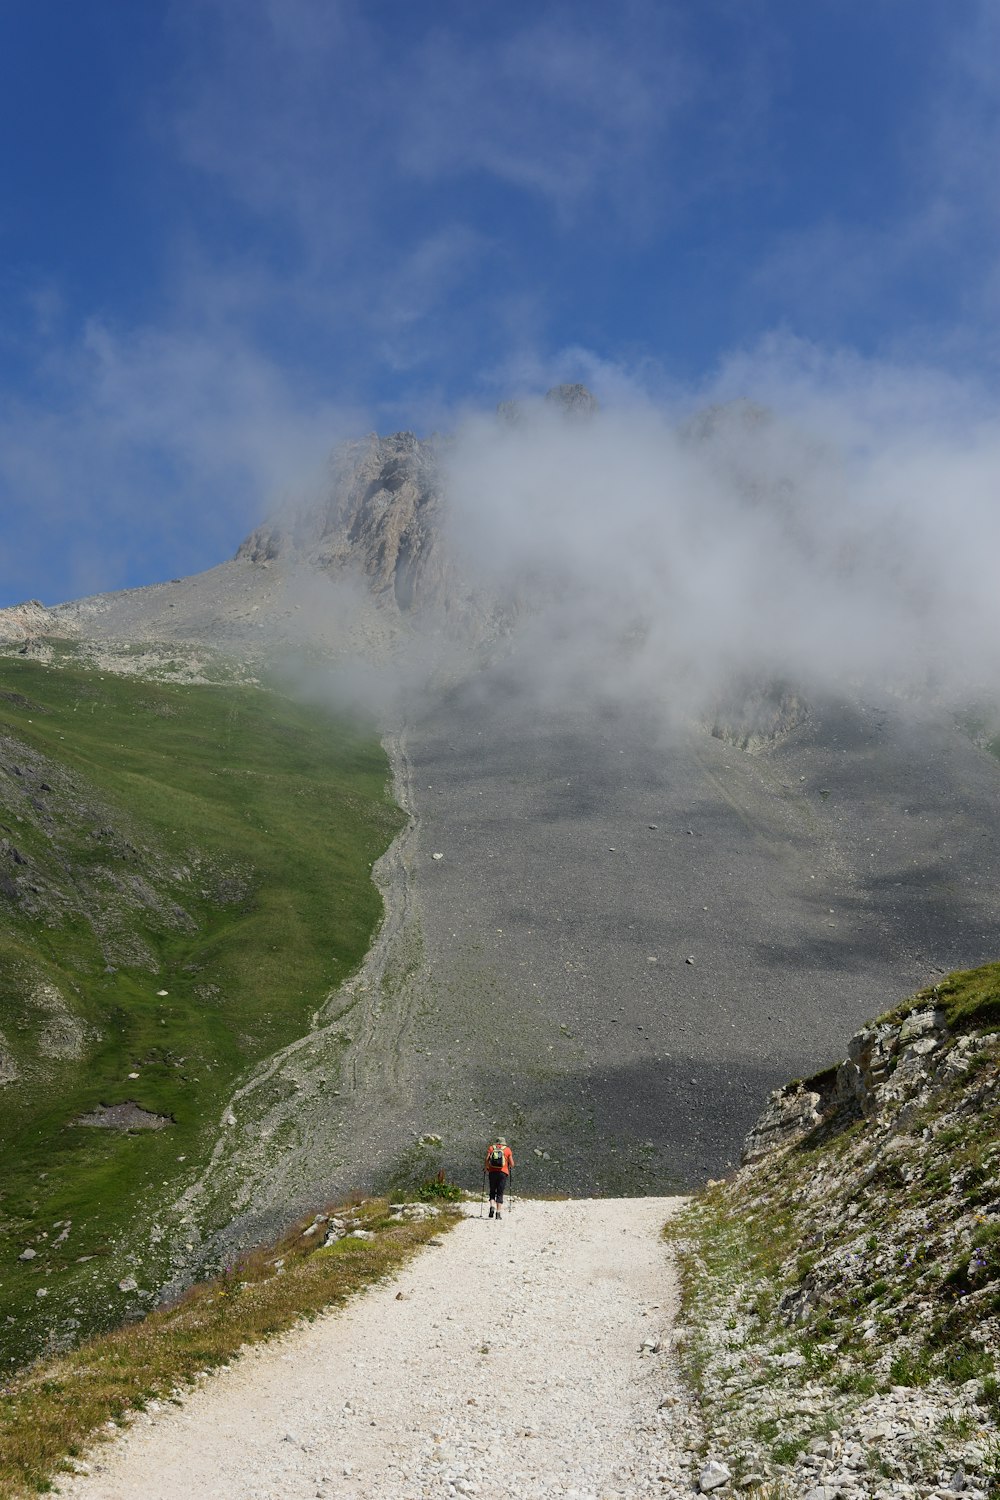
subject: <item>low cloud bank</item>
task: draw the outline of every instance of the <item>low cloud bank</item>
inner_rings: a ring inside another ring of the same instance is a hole
[[[489,585],[521,596],[527,618],[512,661],[523,683],[547,697],[653,698],[685,716],[704,713],[747,681],[786,679],[808,692],[883,688],[963,702],[981,693],[994,697],[1000,677],[1000,600],[996,560],[1000,553],[1000,423],[977,394],[948,381],[844,359],[805,360],[802,349],[771,347],[753,365],[732,361],[701,411],[664,410],[637,399],[583,421],[542,402],[527,402],[514,422],[474,416],[462,425],[444,460],[455,542]],[[760,391],[762,400],[731,399],[739,389]]]

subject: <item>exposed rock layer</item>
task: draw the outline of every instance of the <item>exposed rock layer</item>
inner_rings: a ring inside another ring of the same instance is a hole
[[[778,1484],[817,1500],[989,1493],[1000,1405],[1000,1021],[1000,963],[952,977],[856,1032],[843,1063],[776,1092],[748,1138],[745,1165],[729,1182],[712,1184],[684,1225],[691,1369],[698,1368],[711,1445],[724,1456],[741,1488]]]

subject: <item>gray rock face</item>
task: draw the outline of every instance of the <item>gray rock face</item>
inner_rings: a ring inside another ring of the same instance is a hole
[[[876,1022],[861,1029],[850,1040],[847,1057],[839,1066],[804,1083],[798,1080],[772,1093],[766,1107],[745,1139],[741,1161],[747,1165],[796,1144],[820,1124],[861,1114],[868,1115],[884,1107],[896,1105],[911,1097],[923,1081],[925,1061],[938,1051],[947,1033],[944,1012],[932,1002],[910,1011],[901,1021]],[[942,1058],[943,1071],[960,1069],[969,1053],[969,1038],[964,1038]]]
[[[768,1104],[748,1135],[743,1148],[742,1161],[746,1163],[758,1160],[774,1151],[783,1149],[806,1136],[820,1121],[821,1095],[799,1081],[771,1093]]]
[[[445,537],[446,513],[436,443],[403,431],[383,439],[375,435],[339,446],[331,460],[330,485],[326,500],[293,506],[252,533],[237,551],[235,562],[263,565],[278,563],[332,577],[354,577],[379,610],[414,623],[432,623],[453,636],[478,641],[502,628],[508,608],[486,590],[472,585],[468,568]]]
[[[290,557],[328,571],[347,565],[357,568],[376,597],[390,598],[400,610],[409,611],[419,603],[441,602],[448,570],[438,540],[442,504],[434,447],[405,431],[383,439],[374,434],[361,441],[345,443],[333,454],[329,495],[324,503],[295,506],[255,531],[238,549],[236,559],[262,563]]]
[[[587,421],[596,415],[600,409],[598,400],[583,384],[560,384],[549,389],[544,398],[543,407],[550,412],[555,411],[561,416],[576,421]],[[531,417],[532,406],[526,407],[518,400],[503,400],[497,406],[498,421],[510,426],[519,426]]]

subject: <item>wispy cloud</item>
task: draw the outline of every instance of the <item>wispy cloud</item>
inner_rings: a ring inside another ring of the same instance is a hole
[[[612,11],[551,2],[523,19],[516,11],[481,18],[470,28],[464,7],[446,3],[434,8],[429,25],[388,27],[382,13],[344,0],[300,0],[278,7],[266,0],[209,0],[195,12],[182,11],[192,56],[173,102],[174,132],[183,155],[256,211],[290,213],[304,234],[358,232],[357,218],[386,210],[392,192],[460,176],[492,178],[538,197],[567,221],[602,201],[614,205],[626,221],[648,217],[649,205],[677,185],[654,170],[682,114],[711,84],[671,5],[629,0]],[[630,183],[643,178],[641,200],[630,202]],[[729,122],[740,100],[730,90]]]
[[[996,484],[1000,466],[1000,425],[986,388],[926,369],[827,351],[801,340],[772,339],[728,362],[701,396],[702,417],[689,425],[690,399],[672,408],[621,389],[600,418],[581,426],[539,405],[514,427],[474,417],[448,453],[449,484],[460,543],[495,582],[533,595],[527,646],[515,659],[523,683],[549,700],[561,695],[666,704],[678,715],[707,712],[735,686],[784,678],[809,691],[877,688],[960,699],[994,689],[1000,667],[1000,600],[993,575],[1000,542]],[[765,407],[738,399],[747,392],[769,403]]]
[[[603,202],[614,206],[624,223],[647,220],[650,194],[659,202],[670,185],[650,172],[698,87],[697,66],[683,45],[672,8],[626,5],[617,12],[613,26],[581,20],[576,10],[551,6],[540,18],[507,27],[499,37],[451,33],[440,27],[424,40],[416,54],[411,86],[402,94],[398,154],[401,165],[421,180],[486,174],[541,198],[568,223]],[[645,193],[635,201],[632,186],[641,176]]]
[[[165,576],[223,558],[266,509],[313,483],[337,434],[356,429],[363,419],[320,400],[308,406],[275,366],[238,338],[150,328],[120,332],[93,318],[73,342],[42,350],[36,371],[45,399],[7,396],[0,401],[0,485],[8,546],[0,563],[0,589],[9,599],[21,595],[25,578],[49,577],[59,597],[124,585],[139,575]],[[73,539],[61,567],[53,561],[63,535]]]
[[[904,96],[889,142],[872,143],[894,153],[895,173],[884,201],[871,203],[865,215],[847,214],[832,194],[813,219],[776,230],[747,275],[765,312],[813,336],[838,341],[851,329],[868,348],[875,342],[895,357],[996,363],[1000,350],[996,326],[1000,280],[1000,253],[997,249],[1000,203],[995,186],[1000,166],[1000,80],[992,63],[1000,46],[1000,15],[989,0],[981,0],[958,11],[924,66],[923,90],[918,97]]]

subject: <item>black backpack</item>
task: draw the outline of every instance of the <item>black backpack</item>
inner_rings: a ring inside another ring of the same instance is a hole
[[[486,1159],[488,1169],[492,1170],[505,1168],[505,1159],[503,1147],[498,1144],[492,1144],[488,1150]]]

